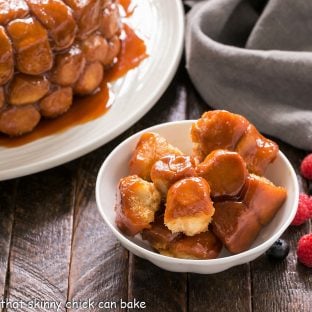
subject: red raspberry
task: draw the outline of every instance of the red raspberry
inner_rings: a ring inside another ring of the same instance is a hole
[[[312,233],[311,233],[301,237],[298,243],[297,249],[297,253],[298,259],[301,263],[310,268],[312,268]]]
[[[304,158],[301,164],[300,168],[302,176],[306,178],[307,179],[312,180],[312,153],[310,154]]]
[[[300,193],[299,198],[299,202],[297,210],[295,217],[292,222],[291,225],[300,225],[304,223],[309,219],[312,217],[312,198],[307,195],[303,193]]]

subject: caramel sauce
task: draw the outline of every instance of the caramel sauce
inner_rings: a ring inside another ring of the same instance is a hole
[[[4,135],[0,135],[0,146],[9,147],[15,147],[20,146],[50,135],[61,132],[71,127],[82,124],[102,116],[109,110],[110,104],[110,92],[108,84],[113,81],[125,75],[130,70],[136,67],[148,56],[146,52],[146,46],[143,40],[137,36],[133,29],[131,29],[126,23],[123,28],[125,35],[122,41],[121,50],[118,58],[118,62],[110,69],[105,72],[105,76],[98,92],[92,95],[80,98],[76,97],[71,107],[68,112],[58,118],[49,120],[43,119],[35,129],[30,133],[20,137],[15,138],[11,138]],[[125,4],[131,1],[119,1]]]
[[[132,0],[119,0],[119,3],[122,7],[124,10],[126,18],[127,17],[131,16],[133,14],[135,7],[135,5],[133,8],[132,4]]]
[[[148,55],[146,51],[146,47],[144,41],[138,37],[134,31],[126,24],[124,24],[124,29],[126,36],[126,38],[122,45],[122,48],[118,57],[118,61],[106,74],[105,80],[108,82],[114,81],[123,76],[130,70],[138,66]]]

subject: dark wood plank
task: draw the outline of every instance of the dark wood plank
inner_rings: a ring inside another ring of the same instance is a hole
[[[296,311],[308,312],[312,311],[312,269],[308,269],[302,265],[297,261],[296,250],[297,242],[301,236],[311,231],[311,227],[309,222],[299,227],[290,227],[284,234],[282,238],[289,242],[290,246],[290,253],[286,260],[280,263],[272,263],[264,256],[251,263],[251,270],[253,290],[252,303],[254,312],[267,311],[281,311],[298,312]],[[299,165],[305,154],[306,153],[289,146],[282,142],[278,142],[282,151],[286,154],[296,170],[301,191],[307,192],[307,182],[301,176],[299,172]]]
[[[222,312],[235,311],[240,312],[251,311],[251,304],[250,297],[251,299],[249,264],[242,265],[217,274],[207,275],[189,274],[188,282],[189,296],[189,312],[214,311]]]
[[[172,82],[164,94],[159,100],[155,106],[142,118],[127,132],[134,133],[141,130],[158,124],[167,122],[171,121],[182,120],[186,118],[187,114],[187,108],[186,103],[188,95],[188,81],[187,74],[184,68],[184,64],[180,64],[178,71]]]
[[[13,302],[21,301],[26,302],[36,299],[47,302],[60,302],[64,305],[67,297],[68,285],[68,279],[72,225],[74,186],[72,173],[64,167],[63,167],[21,179],[18,187],[16,199],[16,206],[9,264],[9,274],[7,299]],[[26,312],[31,311],[50,311],[46,308],[33,308],[25,305],[17,310]],[[8,306],[7,311],[17,311]],[[64,307],[58,311],[65,311]]]
[[[252,273],[253,295],[253,312],[271,311],[308,312],[312,311],[312,270],[306,268],[297,262],[296,251],[297,240],[308,231],[308,224],[298,228],[290,227],[282,237],[290,243],[290,253],[286,260],[280,263],[272,263],[264,256],[251,263]]]
[[[15,203],[16,187],[17,180],[6,182],[1,182],[0,185],[0,251],[1,249],[0,258],[0,299],[4,298],[5,294],[5,286],[8,267],[9,252],[10,248],[12,230],[14,214]]]
[[[127,284],[128,272],[128,253],[120,244],[104,222],[96,206],[94,191],[97,173],[103,159],[115,144],[113,143],[83,158],[78,170],[75,208],[71,263],[69,283],[69,301],[84,301],[89,299],[95,304],[91,311],[103,311],[99,305],[102,302],[116,302],[117,308],[113,311],[121,311],[119,303],[121,298],[126,301],[128,288]],[[81,308],[69,309],[67,311],[87,311],[82,307]]]
[[[152,264],[145,260],[140,259],[132,255],[130,257],[129,290],[129,301],[136,299],[146,302],[147,310],[152,312],[155,311],[187,311],[187,274],[167,272],[158,268]],[[181,120],[186,119],[187,87],[185,84],[185,71],[182,65],[170,86],[154,108],[150,111],[148,115],[135,126],[135,129],[169,121]]]
[[[129,301],[133,301],[135,297],[139,301],[146,303],[146,310],[150,312],[157,312],[161,311],[172,312],[187,311],[187,274],[183,273],[175,273],[162,270],[146,260],[141,259],[131,254],[130,257],[129,288]]]

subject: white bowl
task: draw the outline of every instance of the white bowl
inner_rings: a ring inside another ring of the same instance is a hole
[[[251,248],[244,252],[234,255],[230,255],[224,248],[218,259],[204,260],[198,260],[180,259],[164,256],[154,252],[147,242],[143,241],[138,235],[135,237],[128,237],[120,232],[115,223],[115,210],[117,185],[120,178],[128,175],[128,164],[129,160],[138,140],[142,133],[150,131],[158,133],[167,139],[171,143],[179,148],[185,153],[190,154],[192,145],[189,134],[191,125],[194,121],[190,120],[185,121],[171,122],[152,127],[135,134],[116,147],[106,159],[99,172],[96,185],[96,199],[99,210],[105,221],[122,245],[137,256],[148,260],[159,267],[170,271],[181,272],[191,272],[204,274],[208,274],[220,272],[234,266],[246,263],[255,259],[265,252],[282,234],[290,224],[294,217],[298,203],[299,189],[296,175],[292,166],[283,153],[279,152],[277,159],[267,169],[266,176],[277,185],[285,187],[288,192],[287,200],[272,221],[265,227],[261,231]]]

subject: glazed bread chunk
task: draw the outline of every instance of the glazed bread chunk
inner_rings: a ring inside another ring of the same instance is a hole
[[[218,256],[222,248],[222,243],[212,232],[208,231],[192,236],[186,236],[180,233],[172,233],[164,224],[164,216],[160,215],[151,225],[151,227],[142,231],[142,238],[148,241],[153,248],[161,254],[177,258],[192,259],[212,259]]]
[[[3,87],[0,87],[0,109],[1,109],[3,108],[5,103],[5,99]]]
[[[0,86],[6,84],[11,78],[14,72],[13,50],[11,42],[6,33],[4,27],[0,26]]]
[[[99,28],[100,19],[100,15],[102,6],[101,0],[63,0],[72,10],[78,25],[78,35],[79,39],[84,39]]]
[[[165,224],[173,233],[182,232],[188,236],[192,236],[208,230],[208,226],[214,213],[214,208],[210,196],[210,187],[206,180],[200,177],[192,177],[183,179],[177,182],[170,187],[168,192],[164,220]]]
[[[85,57],[80,48],[74,45],[68,52],[61,54],[57,55],[55,60],[55,64],[51,74],[51,80],[55,83],[62,86],[71,86],[75,84],[84,70],[86,62]]]
[[[222,243],[211,231],[207,231],[193,236],[185,236],[179,237],[175,240],[170,243],[167,250],[162,250],[161,253],[168,256],[185,259],[204,260],[217,258],[220,253],[222,248]]]
[[[102,15],[99,29],[104,36],[106,38],[110,39],[120,31],[120,17],[118,8],[116,4],[117,3],[111,3],[107,5],[103,11],[103,15]]]
[[[53,58],[51,48],[49,43],[47,31],[38,21],[31,17],[30,18],[15,20],[9,23],[7,30],[13,42],[14,47],[17,52],[17,56],[16,61],[18,70],[23,73],[33,75],[39,75],[51,69],[53,64]]]
[[[12,106],[12,107],[6,109],[2,111],[2,114],[0,114],[0,131],[8,134],[12,136],[16,136],[32,131],[39,122],[40,120],[40,114],[37,109],[33,106],[28,106],[16,107]]]
[[[105,65],[106,58],[108,53],[109,46],[107,41],[104,37],[94,34],[85,40],[81,42],[81,49],[85,57],[88,62],[93,62],[98,61]]]
[[[63,87],[65,88],[60,88],[54,91],[48,95],[39,102],[40,109],[42,116],[49,118],[54,118],[65,113],[70,107],[72,104],[73,95],[73,91],[71,87]]]
[[[151,171],[151,179],[164,198],[166,197],[169,187],[179,180],[188,177],[196,176],[195,165],[194,160],[190,156],[168,155],[161,158],[153,164]]]
[[[58,0],[26,0],[27,3],[31,11],[41,24],[48,30],[49,35],[53,40],[55,44],[54,48],[58,50],[62,50],[67,48],[71,46],[75,38],[75,35],[77,30],[77,26],[72,14],[71,10],[62,1]]]
[[[164,251],[169,249],[169,245],[181,235],[180,233],[172,233],[164,224],[164,216],[163,214],[157,217],[156,217],[154,222],[152,224],[151,222],[151,227],[142,231],[142,239],[147,240],[154,249],[161,253]]]
[[[0,0],[0,25],[7,25],[10,21],[26,17],[29,13],[29,9],[25,1],[23,0]]]
[[[242,136],[235,149],[244,159],[247,165],[249,172],[259,175],[263,175],[268,165],[275,160],[279,150],[278,145],[274,142],[262,136],[252,124],[250,124],[247,129],[244,135]]]
[[[270,222],[278,211],[285,201],[287,197],[287,193],[286,189],[282,187],[276,186],[270,181],[268,179],[251,174],[247,179],[246,186],[246,192],[244,195],[243,202],[251,209],[255,212],[258,218],[261,225],[265,225]]]
[[[132,175],[121,179],[119,183],[119,189],[120,201],[116,207],[116,223],[119,229],[124,233],[131,236],[135,235],[144,229],[148,228],[150,227],[150,223],[154,221],[155,213],[160,208],[161,196],[157,189],[152,183],[145,181],[136,175]]]
[[[109,67],[113,64],[114,64],[119,53],[121,48],[121,43],[118,37],[119,36],[115,36],[109,40],[108,43],[108,49],[103,65],[105,65],[105,67]]]
[[[130,173],[131,175],[135,174],[144,179],[150,181],[151,179],[150,175],[151,169],[154,163],[162,157],[169,154],[178,155],[182,155],[181,151],[168,143],[166,139],[155,133],[148,132],[143,134],[140,138],[132,155],[129,165]]]
[[[212,110],[204,113],[201,118],[192,125],[191,132],[191,137],[194,144],[193,155],[197,158],[199,162],[203,161],[206,156],[215,149],[223,149],[234,150],[237,143],[245,132],[249,124],[249,123],[243,116],[220,110]]]
[[[42,98],[49,92],[50,84],[47,78],[43,76],[33,76],[21,74],[16,74],[10,86],[10,95],[9,102],[13,105],[19,106],[21,105],[30,104],[38,101]]]
[[[287,194],[284,188],[276,186],[266,178],[250,175],[247,179],[245,193],[241,202],[227,201],[214,203],[215,209],[215,213],[213,217],[212,225],[213,231],[219,238],[230,252],[237,253],[247,250],[253,243],[262,227],[270,222],[283,204],[286,198]]]
[[[232,253],[236,254],[245,251],[251,246],[261,229],[261,225],[255,211],[251,209],[245,204],[241,202],[229,201],[214,203],[215,212],[212,223],[212,231],[222,242],[227,249]]]
[[[101,63],[99,62],[92,62],[94,63],[87,64],[84,69],[83,73],[80,76],[74,87],[74,92],[77,94],[81,95],[85,95],[93,93],[98,87],[103,79],[104,73],[103,67]]]
[[[239,194],[243,187],[245,183],[248,173],[245,163],[241,156],[237,153],[219,149],[220,150],[215,150],[208,155],[203,162],[198,165],[196,169],[198,175],[206,179],[210,186],[211,190],[211,197],[230,196],[235,196]]]

